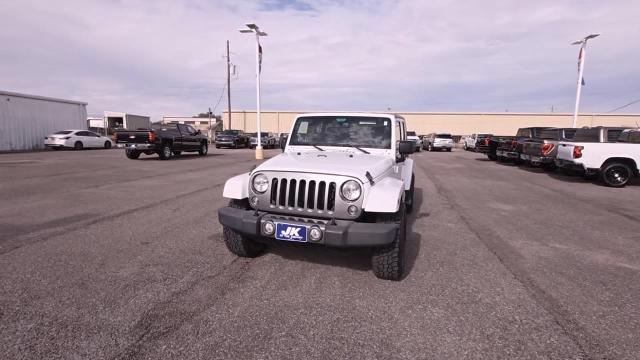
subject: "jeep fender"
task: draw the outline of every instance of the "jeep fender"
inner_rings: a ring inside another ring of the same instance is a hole
[[[405,187],[403,181],[392,177],[387,177],[374,184],[368,191],[367,196],[364,200],[363,209],[368,212],[375,212],[394,213],[398,211],[404,193]]]
[[[401,177],[404,183],[405,190],[410,190],[411,185],[411,181],[413,173],[413,159],[408,158],[407,160],[406,158],[403,164]]]
[[[223,193],[223,197],[231,199],[243,199],[248,198],[248,190],[250,175],[250,173],[246,173],[239,175],[235,176],[229,179],[225,183]]]

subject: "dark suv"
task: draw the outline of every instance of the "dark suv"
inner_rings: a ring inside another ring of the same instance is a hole
[[[224,130],[216,135],[215,141],[216,145],[215,144],[216,148],[227,147],[235,148],[244,147],[250,147],[250,138],[241,130]]]

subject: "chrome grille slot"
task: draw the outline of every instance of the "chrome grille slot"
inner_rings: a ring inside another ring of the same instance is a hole
[[[306,180],[300,180],[299,185],[299,189],[297,195],[296,206],[299,208],[305,208],[306,193],[306,189],[307,183],[306,185]]]
[[[313,209],[315,209],[315,199],[316,185],[316,181],[313,180],[309,182],[309,188],[308,192],[306,208]]]
[[[296,192],[297,186],[297,182],[295,179],[291,179],[289,182],[287,200],[287,204],[289,207],[293,207],[296,205],[297,195],[297,190]]]
[[[326,202],[325,197],[326,199],[326,184],[324,181],[320,181],[318,186],[317,203],[317,209],[320,210],[325,210],[325,206]]]

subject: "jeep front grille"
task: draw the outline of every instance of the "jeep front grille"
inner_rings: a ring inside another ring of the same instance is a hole
[[[285,178],[272,178],[271,182],[270,201],[270,205],[277,207],[282,207],[325,212],[335,212],[336,190],[337,187],[335,182]]]

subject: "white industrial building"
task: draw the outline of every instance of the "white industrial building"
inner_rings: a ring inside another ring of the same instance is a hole
[[[83,102],[16,93],[0,90],[0,151],[19,151],[44,149],[44,137],[59,130],[70,129],[86,129],[87,109],[87,103]]]

